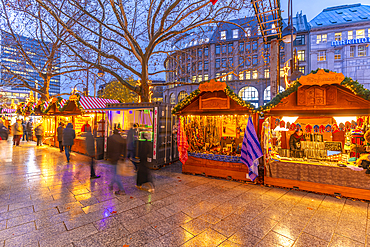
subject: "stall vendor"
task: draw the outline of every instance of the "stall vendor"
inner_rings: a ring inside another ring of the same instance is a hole
[[[291,152],[291,156],[297,158],[298,158],[304,155],[302,154],[303,155],[300,154],[304,151],[301,151],[301,141],[305,141],[305,139],[302,131],[300,128],[296,130],[295,133],[290,136],[289,143],[290,148]]]
[[[88,122],[87,120],[86,122],[82,127],[81,132],[85,132],[90,131],[91,133],[91,127]]]

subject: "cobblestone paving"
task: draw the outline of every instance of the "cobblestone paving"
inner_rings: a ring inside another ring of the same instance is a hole
[[[127,195],[116,196],[107,188],[110,177],[109,166],[98,161],[97,173],[101,178],[94,180],[89,179],[90,174],[87,157],[77,154],[71,156],[71,163],[67,164],[64,156],[57,149],[44,146],[39,148],[35,147],[35,143],[22,142],[20,147],[12,147],[9,142],[1,141],[0,149],[0,246],[151,246],[155,247],[168,246],[363,246],[369,242],[369,224],[368,203],[336,198],[317,194],[272,188],[236,182],[181,174],[181,164],[173,164],[153,173],[156,189],[154,194],[135,189],[135,177],[123,178]]]

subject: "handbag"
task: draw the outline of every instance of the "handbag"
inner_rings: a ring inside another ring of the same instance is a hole
[[[119,160],[117,166],[117,174],[121,176],[133,176],[135,175],[134,166],[132,162],[128,159],[124,159],[126,160]]]

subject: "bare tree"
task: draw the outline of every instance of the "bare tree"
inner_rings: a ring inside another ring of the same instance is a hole
[[[163,63],[166,55],[174,49],[171,44],[178,36],[198,27],[215,24],[228,19],[232,15],[238,15],[243,8],[250,2],[246,0],[228,0],[218,1],[216,5],[212,5],[209,0],[97,0],[93,1],[73,0],[58,1],[52,0],[35,0],[54,18],[61,24],[68,33],[74,37],[77,42],[85,47],[88,53],[82,53],[73,45],[67,45],[80,60],[96,68],[111,74],[118,81],[132,91],[136,92],[145,103],[149,100],[149,77],[166,72]],[[76,13],[82,13],[84,17],[71,28],[68,24]],[[125,79],[131,75],[141,80],[135,87],[128,83]],[[87,54],[92,55],[93,59],[88,59]]]
[[[69,50],[62,44],[68,44],[75,41],[70,34],[43,9],[36,2],[31,4],[14,0],[1,0],[1,6],[4,28],[2,31],[2,45],[6,51],[1,62],[2,78],[2,85],[29,89],[39,94],[44,101],[51,97],[50,91],[50,87],[54,85],[59,81],[61,76],[70,73],[86,70],[86,65],[83,67],[76,61],[74,55],[68,54]],[[79,20],[80,16],[74,15],[75,18],[68,21],[65,25],[72,27]],[[54,92],[54,96],[62,95]]]

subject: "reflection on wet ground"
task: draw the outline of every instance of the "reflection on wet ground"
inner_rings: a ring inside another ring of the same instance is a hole
[[[181,164],[177,163],[153,172],[156,189],[154,195],[135,188],[135,177],[123,177],[126,194],[116,196],[107,188],[110,180],[109,165],[100,160],[97,165],[97,173],[101,178],[90,181],[90,170],[87,156],[72,154],[70,163],[66,163],[65,155],[57,149],[45,146],[37,148],[34,142],[22,142],[20,147],[13,147],[10,142],[0,141],[0,242],[5,246],[125,246],[299,246],[365,246],[368,242],[369,227],[368,216],[368,203],[303,192],[266,187],[230,181],[181,174]]]

